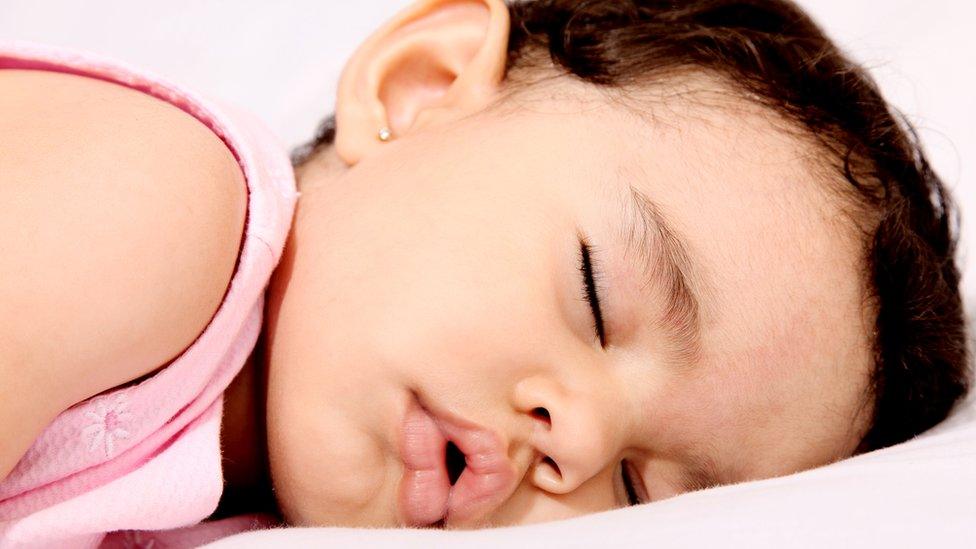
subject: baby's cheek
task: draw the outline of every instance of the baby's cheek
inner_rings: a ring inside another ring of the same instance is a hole
[[[324,410],[320,402],[295,407],[288,421],[276,422],[273,433],[270,420],[275,411],[269,409],[269,427],[268,448],[274,486],[279,505],[289,524],[315,525],[344,524],[363,521],[373,514],[382,498],[378,497],[384,486],[386,463],[381,450],[360,426],[336,413]]]

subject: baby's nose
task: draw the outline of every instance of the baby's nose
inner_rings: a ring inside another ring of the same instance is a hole
[[[532,420],[533,430],[530,441],[537,454],[532,470],[527,472],[532,481],[540,488],[553,493],[564,494],[572,491],[605,468],[619,453],[630,422],[630,415],[620,399],[611,394],[608,387],[568,388],[544,377],[524,379],[515,390],[516,406]]]

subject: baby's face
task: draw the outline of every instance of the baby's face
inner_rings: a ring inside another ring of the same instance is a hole
[[[808,158],[820,154],[769,124],[770,115],[739,102],[713,109],[679,98],[642,105],[642,115],[585,87],[562,82],[538,97],[393,141],[351,168],[331,169],[316,160],[300,173],[303,189],[286,252],[269,291],[267,429],[272,476],[280,506],[291,523],[358,526],[418,525],[444,519],[447,526],[460,528],[545,521],[624,506],[630,497],[621,477],[622,462],[641,500],[656,501],[704,486],[787,474],[849,456],[863,434],[871,405],[861,408],[870,364],[860,248],[834,193]],[[467,453],[468,467],[451,488],[443,454],[447,438]],[[598,330],[581,260],[581,236],[588,242],[602,327]]]

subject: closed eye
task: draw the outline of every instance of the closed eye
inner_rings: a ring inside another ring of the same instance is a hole
[[[620,465],[621,471],[621,476],[625,490],[627,499],[627,504],[631,506],[645,503],[649,501],[647,491],[639,474],[634,466],[628,460],[623,460]]]
[[[583,299],[589,303],[594,321],[594,329],[602,347],[606,347],[606,335],[603,320],[603,316],[596,282],[600,277],[600,273],[595,262],[593,257],[592,248],[585,239],[580,237],[580,270],[583,281]]]

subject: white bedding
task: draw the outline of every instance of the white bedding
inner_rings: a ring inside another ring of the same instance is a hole
[[[466,532],[329,529],[292,529],[246,534],[218,542],[214,547],[287,546],[426,547],[459,543],[474,547],[560,546],[565,547],[696,546],[800,547],[869,546],[898,547],[976,547],[976,406],[972,400],[943,425],[908,443],[798,475],[693,493],[650,505],[535,526]],[[0,37],[32,40],[92,50],[136,64],[209,94],[234,102],[258,114],[291,146],[308,138],[321,117],[330,111],[337,76],[345,58],[367,33],[406,0],[295,0],[277,3],[248,0],[231,2],[181,0],[162,3],[127,2],[120,0],[60,1],[0,0]],[[976,215],[976,163],[971,156],[976,150],[976,45],[971,28],[976,5],[960,0],[884,0],[800,0],[841,44],[872,68],[887,96],[917,123],[935,166],[954,190],[965,214]],[[965,226],[962,263],[967,274],[976,266],[976,255],[964,253],[976,235],[976,222]],[[964,278],[967,297],[976,297],[976,280],[970,275]]]

